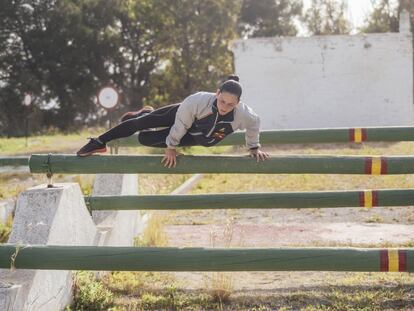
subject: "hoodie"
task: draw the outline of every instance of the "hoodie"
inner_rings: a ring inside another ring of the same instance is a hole
[[[208,147],[217,144],[228,135],[237,130],[246,130],[245,134],[246,144],[249,149],[254,149],[260,147],[259,138],[260,119],[251,108],[241,102],[230,112],[223,116],[219,115],[217,107],[217,99],[215,93],[203,92],[198,92],[187,97],[180,105],[177,111],[174,124],[171,128],[170,132],[166,139],[166,143],[169,148],[174,148],[178,146],[182,137],[188,132],[200,145]]]

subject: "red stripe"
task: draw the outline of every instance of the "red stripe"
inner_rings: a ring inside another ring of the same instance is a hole
[[[366,158],[365,163],[365,174],[367,174],[371,175],[372,173],[372,158],[370,157],[368,158]]]
[[[349,129],[349,140],[350,142],[354,142],[355,140],[355,129]]]
[[[389,270],[388,252],[388,250],[380,250],[380,271],[383,272],[388,272]]]
[[[362,133],[362,140],[363,142],[367,140],[367,130],[365,129],[361,129]]]
[[[359,191],[359,203],[360,205],[358,206],[363,207],[365,206],[365,194],[362,190],[360,193]]]
[[[407,251],[405,250],[400,250],[398,251],[399,261],[399,271],[402,272],[407,272]]]
[[[385,158],[381,158],[381,174],[387,174],[387,160]]]
[[[373,207],[377,207],[378,205],[378,191],[372,191],[372,205]]]

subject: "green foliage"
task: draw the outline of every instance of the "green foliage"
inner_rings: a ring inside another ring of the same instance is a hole
[[[117,51],[114,55],[112,65],[114,69],[113,78],[114,81],[121,91],[124,102],[123,103],[129,110],[141,107],[144,99],[148,97],[153,85],[149,84],[151,76],[165,59],[172,43],[170,34],[171,14],[170,10],[175,8],[170,5],[169,1],[157,0],[153,1],[143,0],[130,1],[122,1],[117,9],[113,10],[117,22],[113,25],[116,38],[113,43],[117,47]]]
[[[306,12],[304,16],[304,22],[309,32],[313,35],[345,34],[349,33],[351,29],[349,21],[345,18],[345,1],[343,0],[340,2],[332,0],[312,0],[311,6]]]
[[[366,21],[366,25],[361,28],[362,32],[371,33],[394,32],[399,32],[399,16],[402,11],[406,9],[409,13],[411,18],[411,29],[414,30],[414,2],[411,0],[401,0],[395,1],[385,0],[381,0],[376,3],[373,11],[369,16]]]
[[[30,116],[32,128],[55,126],[64,130],[74,129],[86,123],[93,124],[109,117],[97,107],[94,101],[97,90],[108,83],[117,87],[121,94],[121,103],[117,113],[139,107],[145,102],[164,105],[181,100],[192,92],[203,89],[215,91],[220,79],[232,71],[232,57],[228,47],[230,40],[236,36],[235,28],[239,7],[236,2],[223,0],[205,1],[173,0],[130,0],[126,1],[118,0],[72,0],[54,1],[17,0],[4,2],[0,15],[0,112],[0,134],[23,135],[24,131],[21,122]],[[29,109],[21,104],[26,91],[33,95],[33,106]]]
[[[98,311],[101,310],[105,310],[113,305],[113,294],[103,286],[103,284],[97,280],[92,272],[78,272],[75,277],[74,298],[73,304],[69,310],[77,310],[81,311],[86,310],[94,310]]]
[[[12,229],[12,227],[13,219],[10,217],[5,224],[0,222],[0,243],[5,243],[7,242]]]
[[[367,20],[367,24],[361,29],[363,32],[370,33],[394,32],[398,32],[398,17],[397,8],[391,4],[389,0],[381,0],[374,8],[374,9],[370,15]]]
[[[244,37],[260,37],[283,36],[292,36],[296,35],[297,31],[294,21],[297,18],[301,16],[303,6],[302,1],[298,0],[243,0],[240,16],[238,23],[239,33]]]
[[[0,27],[7,43],[0,56],[1,90],[2,122],[9,135],[18,133],[21,123],[27,116],[28,112],[21,104],[25,92],[33,93],[33,100],[34,110],[44,109],[50,102],[55,102],[54,108],[44,114],[48,119],[41,120],[47,125],[54,124],[63,129],[68,129],[76,118],[88,116],[95,108],[92,98],[99,84],[99,80],[105,80],[107,75],[104,69],[107,55],[114,52],[108,41],[106,29],[113,22],[112,11],[118,1],[55,1],[51,0],[41,1],[31,1],[9,1],[5,3],[4,18],[0,18]]]
[[[171,45],[169,56],[164,63],[165,68],[153,77],[152,82],[154,88],[148,104],[170,103],[179,102],[192,93],[197,91],[204,90],[215,92],[221,81],[229,74],[233,72],[232,56],[229,46],[230,41],[236,37],[236,24],[239,8],[236,1],[218,0],[205,1],[201,0],[169,0],[170,26],[168,33]]]

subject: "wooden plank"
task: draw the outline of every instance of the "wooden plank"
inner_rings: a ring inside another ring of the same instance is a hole
[[[154,248],[120,247],[76,246],[28,246],[0,245],[0,268],[66,270],[149,271],[368,271],[395,271],[396,267],[402,272],[414,272],[414,248],[396,250],[376,249],[338,248],[233,248],[228,249],[212,248]]]

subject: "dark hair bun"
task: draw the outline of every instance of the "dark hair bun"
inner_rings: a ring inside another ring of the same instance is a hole
[[[237,75],[232,75],[234,74],[230,75],[227,77],[227,80],[233,80],[237,82],[239,82],[240,79],[239,78]]]
[[[226,81],[222,83],[219,89],[222,92],[227,92],[232,94],[238,97],[238,99],[240,99],[242,92],[242,87],[239,82],[239,77],[236,75],[229,75]]]

